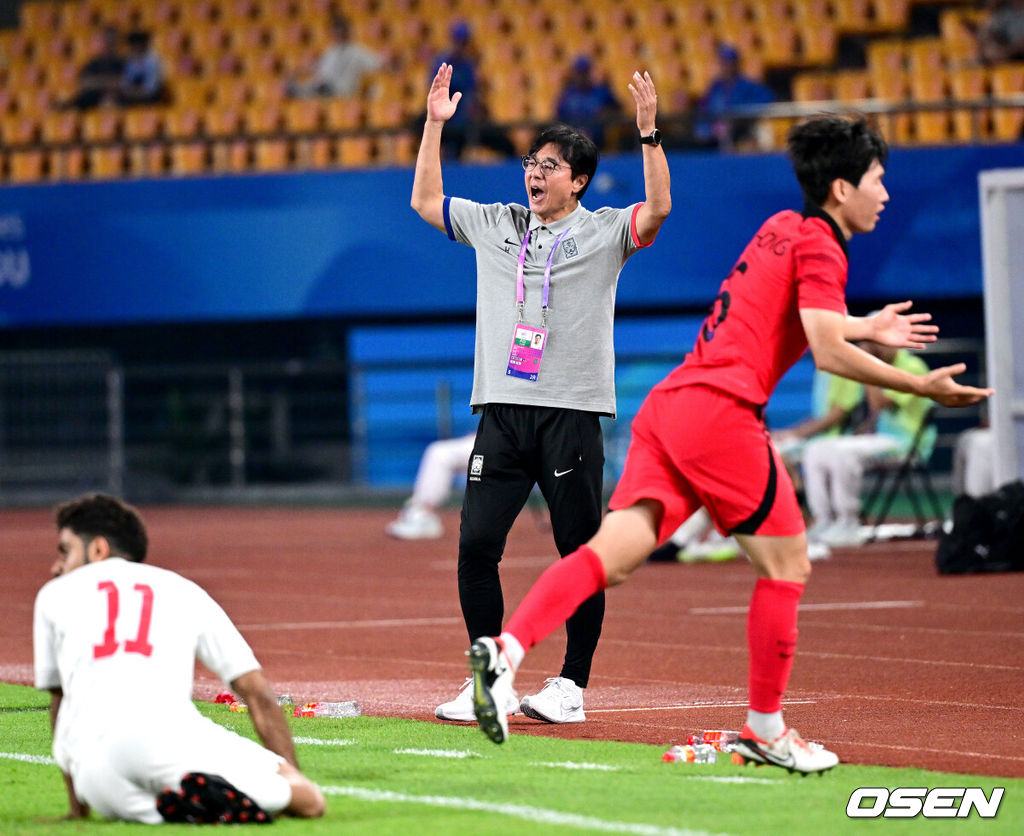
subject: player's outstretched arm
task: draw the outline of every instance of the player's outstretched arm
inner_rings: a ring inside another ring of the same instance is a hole
[[[881,361],[849,342],[846,337],[846,319],[841,313],[820,309],[801,309],[800,316],[817,368],[866,384],[927,397],[945,406],[967,406],[990,396],[994,390],[960,385],[953,380],[953,376],[962,373],[966,368],[963,363],[936,369],[925,375],[914,375]]]
[[[273,690],[261,670],[253,670],[238,677],[229,684],[248,707],[250,717],[257,734],[265,747],[284,758],[288,763],[297,768],[297,762],[291,733]]]
[[[427,222],[441,231],[445,231],[443,211],[444,195],[440,156],[440,143],[443,126],[454,114],[462,95],[460,91],[450,96],[450,83],[453,67],[442,62],[433,80],[427,98],[426,118],[415,168],[411,202],[412,208]]]
[[[671,209],[670,174],[664,150],[659,146],[644,144],[642,148],[645,186],[645,202],[636,215],[637,234],[641,243],[646,244],[651,243]],[[649,136],[656,126],[657,96],[655,87],[649,73],[636,71],[633,75],[629,90],[636,104],[636,123],[641,136]]]
[[[875,316],[865,317],[847,316],[845,323],[844,337],[849,341],[868,340],[897,348],[922,349],[937,339],[938,326],[930,324],[932,317],[930,313],[906,313],[913,305],[912,301],[908,300],[903,302],[888,304]]]

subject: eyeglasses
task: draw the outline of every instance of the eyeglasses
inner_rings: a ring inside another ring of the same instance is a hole
[[[542,174],[545,176],[551,175],[555,170],[562,168],[569,168],[569,166],[562,164],[553,162],[549,160],[539,161],[533,156],[527,155],[522,158],[522,164],[525,171],[532,171],[539,166]]]

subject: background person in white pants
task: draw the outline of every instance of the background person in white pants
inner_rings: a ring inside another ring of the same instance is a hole
[[[432,442],[425,450],[420,462],[412,495],[405,503],[397,518],[387,526],[386,531],[392,537],[409,540],[439,538],[443,532],[443,526],[437,510],[447,498],[458,474],[465,472],[473,447],[476,432],[459,437]]]
[[[865,468],[873,459],[906,454],[932,403],[925,397],[865,385],[865,394],[868,405],[868,418],[853,434],[810,439],[803,450],[803,470],[806,501],[815,522],[807,532],[808,542],[820,542],[832,547],[860,545],[865,539],[860,531],[861,492]],[[923,360],[904,349],[895,349],[865,341],[860,346],[879,359],[911,374],[926,375],[930,370]],[[926,459],[934,443],[934,427],[930,436],[923,441],[921,453]]]
[[[952,470],[952,484],[954,496],[965,494],[974,497],[981,497],[996,490],[994,470],[994,454],[993,435],[990,426],[968,429],[959,435],[955,445]]]

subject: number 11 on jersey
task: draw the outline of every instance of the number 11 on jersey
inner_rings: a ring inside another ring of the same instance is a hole
[[[103,581],[98,584],[98,589],[107,595],[107,625],[103,635],[103,642],[93,646],[93,655],[96,659],[112,656],[120,648],[120,643],[115,638],[115,628],[120,606],[120,593],[113,581]],[[153,648],[148,639],[152,616],[153,600],[153,589],[147,584],[134,584],[134,590],[140,594],[142,599],[138,629],[135,639],[124,640],[124,649],[125,653],[136,653],[147,657],[151,655]]]

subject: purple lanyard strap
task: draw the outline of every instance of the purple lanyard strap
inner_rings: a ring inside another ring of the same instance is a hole
[[[520,248],[517,271],[517,297],[518,319],[522,323],[525,300],[524,275],[526,254],[532,231],[528,229]],[[561,241],[572,229],[567,227],[556,239],[547,259],[544,272],[544,279],[542,295],[542,325],[546,328],[552,262]]]

